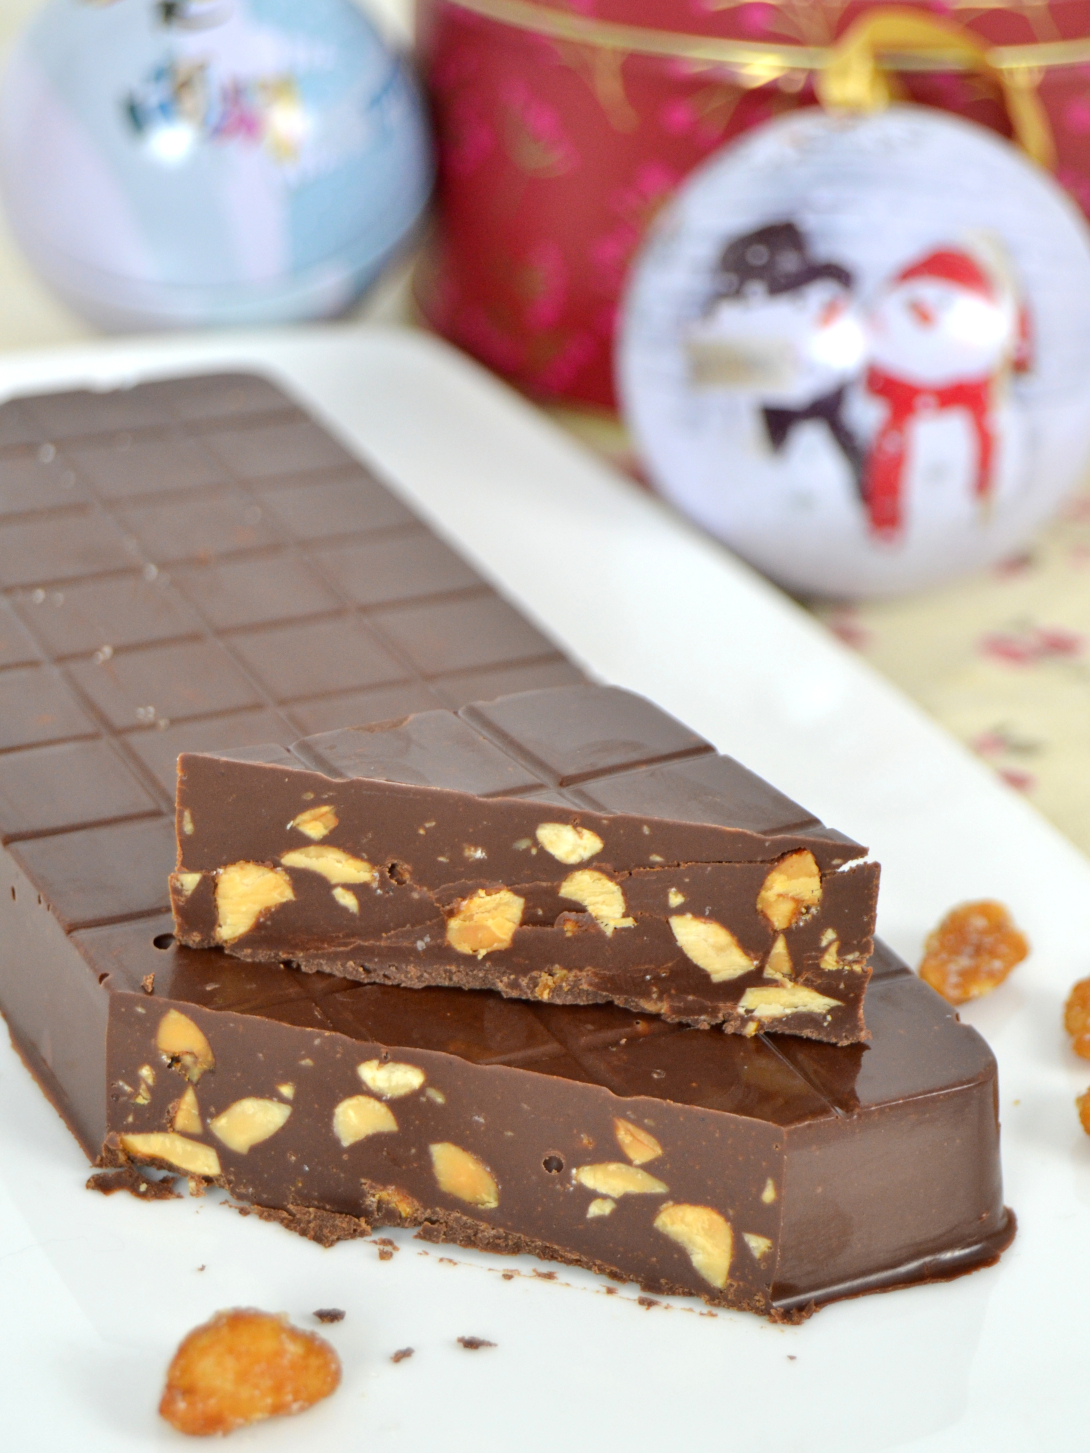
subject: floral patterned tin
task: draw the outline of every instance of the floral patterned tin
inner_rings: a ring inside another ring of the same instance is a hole
[[[877,7],[869,0],[518,0],[419,0],[420,51],[436,119],[441,164],[435,239],[419,277],[418,294],[425,316],[446,336],[525,390],[542,398],[613,408],[613,345],[618,303],[631,259],[651,219],[692,169],[725,142],[787,110],[815,103],[839,42],[869,14],[904,15],[907,7]],[[1010,136],[1012,92],[1040,112],[1057,178],[1090,214],[1090,0],[920,0],[911,7],[986,52],[987,66],[967,65],[955,47],[895,45],[881,58],[898,95],[958,113]]]

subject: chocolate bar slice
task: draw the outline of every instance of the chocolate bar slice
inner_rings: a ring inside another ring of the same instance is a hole
[[[763,1028],[847,1044],[866,1038],[862,1011],[873,941],[879,866],[858,861],[866,850],[818,820],[647,700],[616,688],[582,684],[533,691],[377,726],[316,735],[285,748],[180,757],[177,803],[178,867],[170,882],[177,936],[191,947],[223,946],[236,956],[337,973],[366,982],[495,989],[507,996],[570,1004],[611,1001],[634,1011],[752,1034]]]
[[[992,1262],[1013,1236],[1014,1221],[1002,1205],[994,1060],[980,1036],[880,945],[869,999],[870,1043],[843,1048],[785,1036],[726,1036],[604,1006],[563,1007],[448,989],[405,990],[244,961],[176,945],[167,915],[64,934],[11,861],[0,899],[6,941],[20,952],[3,960],[3,992],[16,1043],[92,1155],[108,1166],[152,1166],[216,1185],[296,1231],[328,1244],[382,1226],[415,1226],[423,1238],[574,1263],[661,1293],[683,1293],[792,1322],[837,1297],[949,1277]]]

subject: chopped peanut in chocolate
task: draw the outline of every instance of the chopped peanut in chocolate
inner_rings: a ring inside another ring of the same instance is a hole
[[[330,1395],[340,1383],[341,1369],[338,1355],[320,1336],[293,1328],[285,1318],[252,1309],[223,1310],[184,1337],[170,1365],[159,1412],[179,1432],[197,1436],[221,1434],[270,1417],[301,1412]]]
[[[920,976],[950,1003],[960,1004],[990,992],[1005,980],[1015,966],[1027,956],[1030,947],[1003,904],[989,899],[962,904],[951,910],[928,938],[919,971]]]
[[[1090,1059],[1090,977],[1079,981],[1074,985],[1065,1004],[1064,1015],[1064,1027],[1072,1039],[1072,1047],[1075,1053],[1084,1058]]]

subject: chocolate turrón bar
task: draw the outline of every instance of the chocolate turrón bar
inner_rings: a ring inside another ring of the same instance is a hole
[[[506,995],[567,1004],[610,1001],[637,1012],[749,1033],[762,1027],[846,1044],[865,1039],[863,1014],[878,888],[878,865],[856,861],[866,853],[641,696],[610,687],[582,684],[527,692],[382,725],[315,735],[292,746],[180,757],[177,804],[178,864],[171,886],[177,937],[192,947],[224,946],[234,955],[337,973],[367,982],[497,989]]]
[[[91,1158],[157,1160],[121,1136],[170,1134],[175,1156],[216,1155],[222,1181],[293,1228],[328,1240],[406,1219],[424,1235],[608,1266],[655,1289],[680,1288],[794,1317],[830,1297],[958,1273],[994,1259],[1014,1231],[1000,1198],[994,1062],[980,1039],[903,970],[878,968],[870,993],[871,1043],[843,1049],[801,1039],[712,1035],[604,1006],[529,1005],[483,992],[388,989],[177,946],[166,913],[176,752],[278,740],[434,706],[581,678],[576,668],[475,576],[464,582],[435,538],[275,387],[251,376],[219,376],[25,400],[0,407],[0,1000],[16,1048]],[[416,1110],[455,1105],[464,1142],[429,1139],[426,1166],[404,1156],[401,1129],[333,1143],[309,1180],[288,1142],[301,1128],[312,1134],[345,1083],[381,1109],[342,1111],[337,1123],[352,1134],[384,1107],[421,1142]],[[699,1131],[703,1166],[726,1133],[740,1159],[705,1202],[650,1118]],[[670,1196],[606,1195],[571,1174],[585,1164],[638,1165],[659,1143]],[[431,1146],[446,1143],[482,1161],[498,1188],[494,1209],[439,1189]],[[538,1208],[510,1197],[520,1178],[502,1119],[473,1120],[485,1095],[515,1105]],[[374,1061],[423,1067],[422,1101],[373,1093],[357,1067]],[[731,1189],[739,1173],[757,1173],[758,1152],[788,1171],[753,1220]],[[577,1162],[534,1107],[553,1086],[582,1119]],[[397,564],[410,547],[447,563],[434,575],[381,569],[380,539]],[[335,1159],[381,1151],[374,1184],[367,1186]],[[731,1254],[722,1288],[697,1269],[692,1249],[718,1282],[726,1245],[720,1221],[731,1225]],[[287,1053],[295,1072],[266,1084],[262,1068]],[[711,1213],[659,1219],[667,1199]],[[281,1129],[241,1151],[256,1123]],[[586,1218],[590,1200],[614,1200],[613,1212]]]
[[[650,1292],[696,1294],[711,1302],[793,1320],[838,1297],[956,1275],[993,1261],[1013,1236],[1014,1222],[1002,1205],[994,1060],[980,1036],[881,946],[869,995],[870,1043],[843,1048],[790,1036],[746,1038],[673,1025],[608,1006],[552,1006],[451,989],[405,990],[244,961],[175,944],[167,915],[63,935],[46,910],[25,907],[26,880],[15,871],[16,904],[0,884],[0,923],[18,922],[21,946],[36,968],[19,982],[20,1012],[8,1011],[17,1044],[93,1155],[109,1166],[154,1165],[218,1185],[290,1228],[329,1244],[383,1226],[417,1226],[422,1237],[500,1252],[526,1252],[636,1281]]]

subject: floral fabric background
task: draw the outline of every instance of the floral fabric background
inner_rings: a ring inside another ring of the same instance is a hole
[[[814,609],[832,630],[901,687],[1084,849],[1090,853],[1090,482],[1068,504],[1028,552],[987,573],[915,597],[846,606],[820,605]]]

